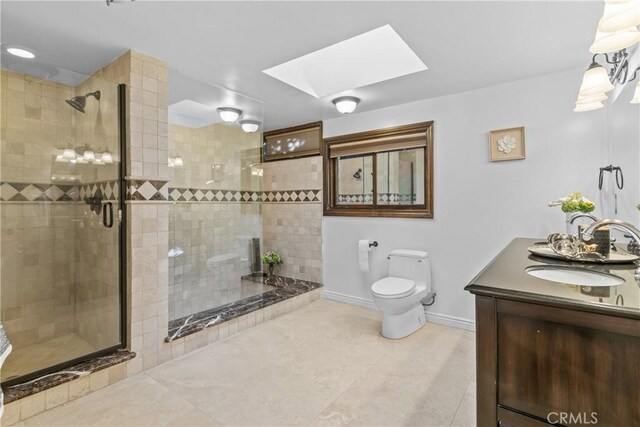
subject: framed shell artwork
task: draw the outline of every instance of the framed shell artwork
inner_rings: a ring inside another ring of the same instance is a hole
[[[511,128],[491,131],[489,139],[490,141],[490,161],[499,161],[525,159],[526,157],[525,146],[525,132],[524,127],[517,127],[515,128]]]

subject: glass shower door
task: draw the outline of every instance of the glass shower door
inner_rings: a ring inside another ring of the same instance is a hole
[[[118,213],[122,208],[120,177],[119,89],[117,84],[94,77],[86,78],[80,85],[70,86],[3,69],[1,81],[0,222],[0,320],[14,349],[2,367],[1,379],[4,384],[20,382],[75,363],[84,358],[120,348],[123,342],[121,306],[121,226]]]

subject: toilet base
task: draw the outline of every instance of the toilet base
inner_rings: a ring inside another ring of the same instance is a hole
[[[426,318],[424,309],[422,304],[418,304],[406,312],[397,314],[391,314],[383,312],[382,321],[382,334],[385,338],[394,339],[398,339],[406,337],[419,329],[426,323]]]

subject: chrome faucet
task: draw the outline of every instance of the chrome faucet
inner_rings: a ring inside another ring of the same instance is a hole
[[[592,214],[579,212],[580,213],[576,213],[570,217],[567,221],[569,224],[573,224],[577,219],[582,218],[588,218],[592,220],[594,222],[598,221],[598,218],[593,215]]]
[[[637,244],[640,244],[640,230],[631,224],[619,220],[611,219],[605,219],[594,222],[583,230],[580,237],[581,241],[588,241],[592,239],[595,231],[602,227],[606,226],[626,232]],[[636,264],[638,267],[635,273],[635,279],[640,282],[640,265]]]
[[[574,214],[569,218],[567,219],[567,223],[569,224],[573,224],[577,219],[582,218],[588,218],[592,220],[593,222],[597,222],[598,218],[591,214],[579,212]],[[580,226],[578,226],[578,237],[581,241],[582,239],[582,230]]]

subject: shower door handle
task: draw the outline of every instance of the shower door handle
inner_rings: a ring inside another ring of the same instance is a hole
[[[109,228],[113,227],[113,206],[112,202],[106,202],[103,206],[103,223],[104,227]],[[108,214],[107,216],[107,212],[108,210]]]

